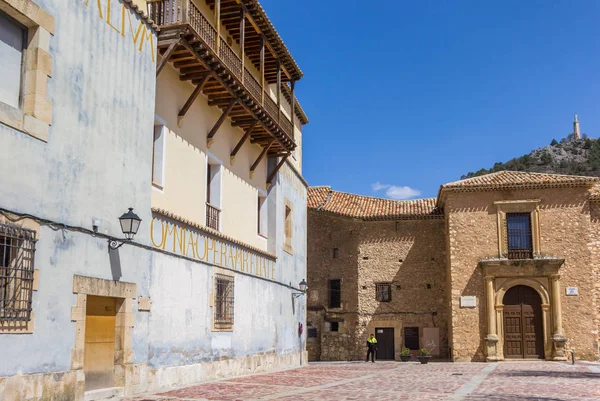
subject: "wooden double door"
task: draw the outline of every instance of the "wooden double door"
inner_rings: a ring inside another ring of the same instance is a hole
[[[506,359],[544,358],[543,327],[541,301],[539,294],[531,287],[521,285],[513,287],[506,292],[503,299],[504,307],[504,355]]]

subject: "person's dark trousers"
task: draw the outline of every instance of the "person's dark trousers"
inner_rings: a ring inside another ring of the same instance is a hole
[[[367,363],[369,360],[369,355],[371,356],[371,360],[374,364],[375,352],[375,350],[373,349],[368,349],[368,351],[366,361]]]

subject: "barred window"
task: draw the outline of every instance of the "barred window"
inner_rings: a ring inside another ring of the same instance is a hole
[[[215,296],[214,319],[214,324],[216,329],[232,329],[234,321],[234,277],[220,274],[215,274]]]
[[[34,258],[36,235],[35,231],[30,230],[4,224],[0,224],[0,321],[17,321],[26,322],[31,320],[32,297],[34,274]]]
[[[391,283],[377,283],[376,286],[376,297],[377,301],[384,302],[390,302],[392,299],[392,288]]]
[[[318,334],[317,332],[317,328],[308,328],[308,338],[316,338]]]
[[[506,216],[508,255],[508,259],[531,259],[533,255],[531,221],[531,213],[507,213]]]

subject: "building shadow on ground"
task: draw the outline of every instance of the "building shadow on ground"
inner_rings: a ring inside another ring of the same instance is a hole
[[[586,372],[576,372],[554,371],[513,371],[507,372],[496,373],[500,376],[511,377],[543,377],[556,378],[579,379],[600,379],[600,373]]]

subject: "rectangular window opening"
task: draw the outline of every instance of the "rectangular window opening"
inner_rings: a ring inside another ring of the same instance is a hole
[[[339,330],[339,322],[330,322],[330,331],[333,332],[338,332]]]
[[[34,271],[34,258],[36,235],[34,231],[4,224],[0,224],[0,321],[11,321],[28,322],[31,318]]]
[[[215,274],[215,296],[214,319],[214,324],[216,329],[232,329],[234,322],[234,277],[220,274]]]
[[[508,259],[531,259],[533,256],[531,218],[531,213],[506,213],[506,222],[508,253]]]
[[[377,283],[376,286],[376,297],[377,301],[382,302],[391,302],[392,298],[392,287],[391,283]]]
[[[0,102],[19,110],[21,103],[21,94],[23,70],[23,59],[27,33],[26,28],[6,14],[0,11],[0,59],[2,62],[0,65]]]
[[[341,279],[336,279],[334,280],[329,280],[328,284],[329,294],[329,301],[328,306],[331,308],[341,308]]]
[[[156,125],[158,126],[154,126],[154,138],[153,142],[152,165],[152,184],[159,189],[163,189],[164,185],[164,160],[165,152],[164,154],[165,134],[165,127],[161,125]]]
[[[219,232],[220,228],[221,182],[221,165],[216,163],[209,159],[207,164],[206,173],[206,226]]]
[[[316,338],[318,333],[317,332],[317,328],[308,328],[307,332],[308,336],[308,338]]]
[[[339,248],[333,248],[333,258],[338,258],[339,256]]]
[[[291,206],[286,202],[285,208],[284,223],[284,234],[285,238],[284,245],[284,249],[289,252],[291,252],[292,248],[293,223],[293,214]]]
[[[420,350],[419,335],[419,327],[404,327],[404,346],[411,350]]]
[[[267,211],[267,197],[260,194],[258,195],[257,226],[257,231],[260,236],[267,237],[267,228],[268,224]]]

